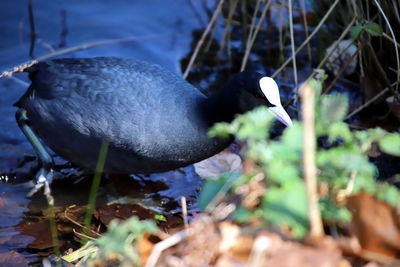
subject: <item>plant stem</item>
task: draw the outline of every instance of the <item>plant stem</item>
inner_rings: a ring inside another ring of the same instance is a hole
[[[319,23],[315,28],[314,30],[302,44],[296,49],[295,53],[290,56],[271,76],[273,78],[275,78],[288,64],[292,61],[294,56],[305,47],[314,36],[322,27],[322,26],[325,22],[329,16],[333,11],[336,6],[339,2],[339,0],[335,0],[335,2],[331,5],[329,9]]]
[[[314,88],[307,82],[300,90],[303,102],[302,105],[304,132],[303,141],[304,147],[303,154],[304,174],[307,190],[308,203],[310,227],[310,237],[320,237],[324,235],[320,211],[318,205],[317,182],[317,174],[315,160],[316,141],[315,137],[314,112],[314,101],[315,95]]]
[[[107,156],[108,149],[109,143],[107,140],[103,140],[103,141],[100,148],[98,160],[96,165],[94,178],[91,186],[87,210],[84,220],[84,232],[85,234],[89,234],[90,230],[90,226],[93,213],[95,206],[97,195],[98,190],[100,185],[101,178]],[[85,244],[87,242],[87,238],[83,238],[82,240],[82,244]]]
[[[222,5],[224,1],[225,0],[220,0],[216,9],[206,28],[197,44],[188,64],[183,75],[184,80],[185,79],[187,78],[196,58],[203,44],[206,37],[210,31],[222,9]]]

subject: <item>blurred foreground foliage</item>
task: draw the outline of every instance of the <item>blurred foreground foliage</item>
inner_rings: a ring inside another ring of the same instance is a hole
[[[237,194],[244,184],[251,183],[257,172],[265,173],[265,178],[262,182],[266,192],[257,206],[250,209],[240,203],[234,218],[238,221],[245,222],[257,218],[268,224],[278,226],[287,226],[297,238],[304,237],[308,230],[308,217],[306,187],[302,178],[303,166],[303,124],[298,121],[294,122],[293,126],[286,128],[280,140],[272,140],[269,134],[274,118],[266,107],[260,107],[248,113],[240,116],[231,123],[218,123],[210,130],[209,135],[213,137],[225,137],[229,135],[233,135],[247,146],[244,157],[248,159],[256,166],[256,173],[246,173],[237,175],[229,194]],[[308,82],[316,90],[315,117],[315,132],[319,144],[316,153],[316,162],[318,170],[318,179],[320,184],[328,185],[327,191],[320,196],[320,208],[324,219],[336,222],[347,221],[351,219],[351,213],[344,207],[337,203],[338,195],[345,190],[350,190],[349,195],[364,191],[394,206],[400,204],[400,195],[398,189],[391,185],[376,180],[378,170],[369,160],[367,154],[374,144],[378,145],[381,151],[393,155],[400,156],[400,134],[387,132],[381,128],[377,128],[360,131],[351,131],[348,124],[343,121],[348,110],[348,100],[346,96],[339,94],[321,95],[321,82],[313,79]],[[201,208],[205,208],[230,178],[224,174],[219,181],[209,180],[205,183],[200,199]]]
[[[295,121],[292,127],[287,127],[279,140],[271,140],[270,131],[275,118],[266,107],[260,107],[236,118],[232,123],[218,123],[209,132],[210,136],[220,136],[225,137],[233,135],[244,144],[244,157],[252,166],[251,170],[243,173],[226,173],[215,179],[206,179],[198,202],[202,209],[209,211],[221,201],[232,201],[238,204],[232,218],[237,222],[242,223],[261,222],[261,226],[270,226],[282,228],[293,237],[302,239],[308,232],[309,227],[306,185],[302,178],[303,168],[303,124],[299,121]],[[345,191],[345,197],[361,192],[365,192],[393,206],[400,205],[400,191],[393,186],[376,180],[378,170],[368,159],[367,153],[376,143],[384,153],[400,156],[400,134],[390,133],[378,128],[361,131],[351,131],[348,125],[343,121],[348,109],[348,99],[342,94],[321,95],[321,81],[309,80],[310,85],[316,90],[315,109],[316,120],[315,129],[318,145],[316,156],[316,163],[318,170],[318,181],[321,188],[319,199],[319,206],[324,220],[334,224],[351,220],[352,214],[339,200]],[[155,234],[159,230],[154,222],[139,219],[133,217],[123,222],[113,221],[104,235],[96,240],[88,242],[85,246],[62,258],[70,262],[78,260],[85,266],[109,266],[115,264],[122,266],[137,266],[143,262],[139,244],[146,234]],[[253,192],[258,200],[254,202]]]

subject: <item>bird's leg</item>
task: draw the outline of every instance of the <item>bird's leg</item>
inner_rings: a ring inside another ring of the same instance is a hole
[[[38,157],[41,168],[37,173],[35,177],[36,183],[33,189],[29,192],[28,197],[30,197],[36,193],[40,189],[44,186],[44,193],[47,198],[51,197],[50,193],[50,189],[49,185],[51,184],[53,177],[53,168],[54,163],[52,158],[31,128],[29,119],[27,116],[27,111],[21,108],[17,110],[16,115],[16,119],[19,126],[22,131],[32,145]]]

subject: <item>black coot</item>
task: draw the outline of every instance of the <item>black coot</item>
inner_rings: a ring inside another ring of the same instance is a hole
[[[177,168],[208,158],[225,148],[232,141],[207,137],[207,131],[215,122],[232,120],[236,114],[244,113],[260,105],[266,105],[276,114],[278,119],[287,125],[291,124],[290,118],[281,106],[278,88],[274,80],[255,72],[244,72],[234,75],[223,89],[208,98],[177,75],[165,70],[159,66],[136,60],[118,58],[104,57],[102,58],[58,59],[38,63],[27,69],[32,83],[28,90],[16,104],[20,108],[17,114],[17,120],[22,130],[31,142],[39,156],[43,167],[36,178],[42,183],[52,175],[51,167],[52,160],[36,136],[61,157],[87,169],[94,170],[97,161],[99,150],[102,140],[108,140],[109,146],[104,171],[112,173],[149,173],[166,171]]]

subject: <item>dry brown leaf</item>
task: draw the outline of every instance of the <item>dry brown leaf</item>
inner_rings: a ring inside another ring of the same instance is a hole
[[[262,266],[273,266],[288,267],[297,266],[320,267],[351,267],[350,263],[342,258],[341,253],[324,249],[306,246],[298,243],[292,242],[284,242],[277,246],[271,248],[272,252],[269,253],[265,261]]]
[[[395,208],[381,201],[366,193],[359,193],[359,194],[349,197],[347,203],[347,207],[353,214],[350,230],[351,235],[353,235],[357,238],[362,250],[384,255],[389,257],[398,258],[400,257],[400,217]]]
[[[199,215],[190,225],[185,239],[174,247],[166,250],[159,259],[157,266],[169,266],[167,267],[186,266],[200,267],[212,265],[218,256],[219,252],[221,237],[214,222],[212,221],[211,217],[204,215]]]
[[[269,266],[290,267],[294,266],[321,267],[350,267],[350,264],[342,258],[341,253],[336,249],[331,249],[332,243],[328,240],[321,240],[324,244],[319,247],[314,247],[295,242],[285,241],[277,234],[268,232],[264,232],[258,235],[257,239],[263,238],[264,242],[264,257],[260,259],[255,255],[257,250],[258,251],[263,248],[255,248],[257,242],[254,242],[251,258],[249,262],[253,266]]]
[[[155,244],[161,240],[162,239],[157,236],[155,236],[148,233],[146,233],[138,240],[137,245],[137,246],[142,264],[143,263],[147,262],[148,259],[153,249]]]
[[[265,177],[263,173],[259,173],[252,177],[251,181],[240,186],[237,193],[239,193],[242,197],[242,205],[251,210],[258,206],[263,196],[265,195],[266,189],[265,184],[264,186],[263,181]]]
[[[228,221],[224,222],[221,222],[218,226],[220,232],[222,236],[222,238],[219,249],[221,253],[225,253],[226,252],[233,246],[234,246],[241,231],[239,226]]]
[[[255,163],[252,160],[248,159],[244,159],[243,164],[243,172],[245,173],[249,173],[251,174],[259,172],[259,167],[257,167]]]
[[[245,266],[242,262],[238,262],[234,259],[229,256],[231,255],[226,254],[222,254],[224,255],[221,255],[214,266],[215,267],[245,267]]]
[[[37,249],[42,250],[47,249],[53,247],[53,244],[50,229],[50,224],[48,220],[40,217],[31,217],[29,221],[23,223],[17,226],[17,229],[21,232],[22,237],[24,235],[33,237],[35,240],[28,245],[29,248]],[[59,241],[62,243],[62,240]]]
[[[294,266],[323,267],[350,267],[350,264],[342,258],[340,251],[333,249],[319,248],[308,246],[295,242],[284,241],[278,234],[267,232],[261,232],[255,237],[251,235],[243,235],[240,227],[230,222],[214,223],[210,217],[202,215],[189,225],[187,238],[175,246],[165,251],[158,262],[157,266],[215,266],[219,267],[264,266],[269,266],[290,267]]]
[[[242,172],[243,167],[242,166],[242,161],[240,157],[236,154],[228,151],[224,151],[220,153],[200,162],[194,164],[195,171],[200,177],[204,178],[218,178],[222,174],[226,172]]]
[[[104,225],[108,226],[112,219],[126,219],[132,216],[136,216],[141,219],[150,219],[154,218],[154,212],[143,207],[137,204],[110,204],[112,205],[107,205],[99,207],[96,209],[94,214],[97,219],[101,221]]]
[[[305,244],[314,246],[327,251],[336,252],[340,252],[341,250],[337,242],[333,237],[326,235],[324,236],[320,236],[316,237],[312,236],[307,237],[305,241]]]
[[[335,76],[337,76],[345,65],[348,64],[344,71],[344,75],[348,75],[352,74],[355,70],[357,65],[357,57],[352,57],[353,54],[356,53],[357,49],[356,45],[354,45],[352,40],[344,40],[340,41],[336,41],[331,44],[326,50],[326,54],[330,54],[327,60],[326,65],[327,68],[334,73]],[[349,63],[350,59],[352,61]]]
[[[255,238],[249,235],[243,235],[238,237],[235,243],[230,249],[228,253],[229,256],[236,261],[240,262],[244,262],[248,261],[252,246]]]

